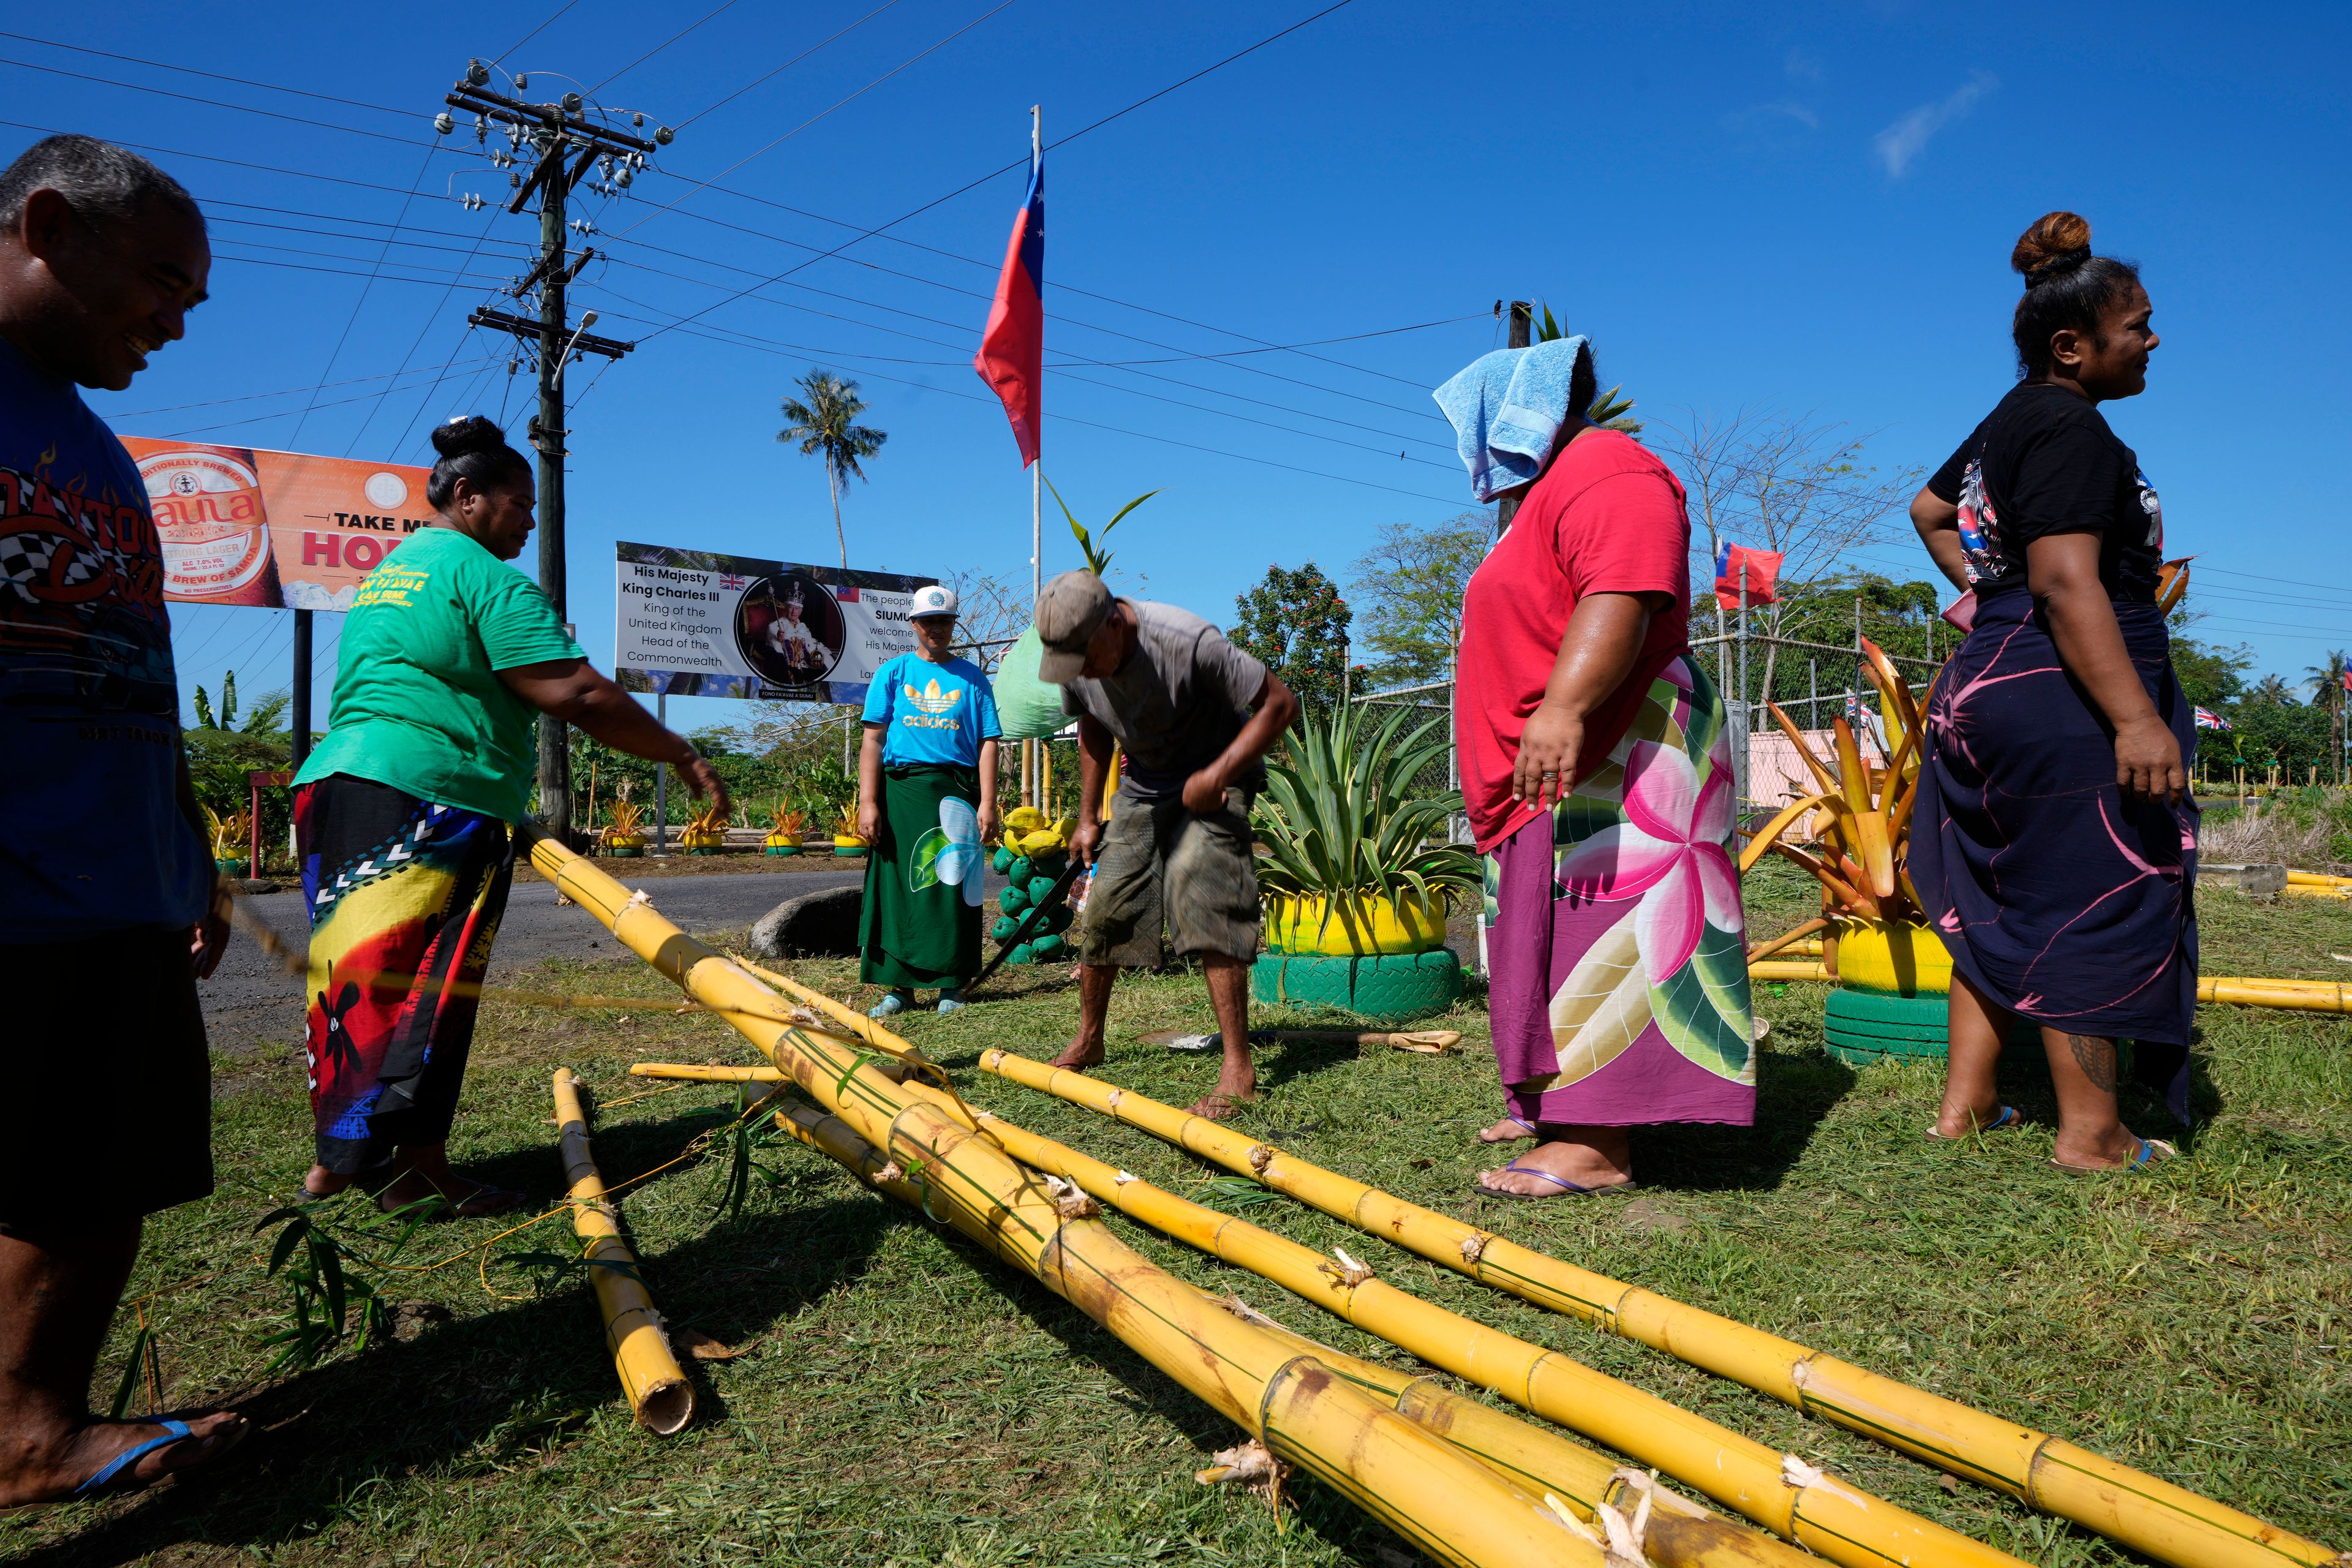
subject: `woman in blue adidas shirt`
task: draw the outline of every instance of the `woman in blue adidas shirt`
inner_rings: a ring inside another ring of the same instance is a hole
[[[961,1005],[960,985],[981,966],[980,910],[984,845],[998,829],[995,780],[1000,725],[990,682],[979,668],[949,653],[956,626],[957,600],[952,589],[935,584],[916,591],[908,615],[919,646],[880,667],[868,688],[860,765],[859,833],[871,845],[860,919],[862,979],[891,988],[871,1015],[885,1018],[911,1005],[915,988],[939,986],[942,1013]]]

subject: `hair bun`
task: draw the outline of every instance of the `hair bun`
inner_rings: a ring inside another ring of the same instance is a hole
[[[2027,229],[2014,246],[2011,261],[2013,269],[2024,276],[2029,289],[2072,271],[2091,258],[2091,226],[2087,220],[2070,211],[2056,211],[2044,215]]]
[[[453,458],[473,452],[499,452],[507,449],[508,444],[502,429],[486,416],[476,415],[455,418],[433,429],[430,438],[436,452],[444,458]]]

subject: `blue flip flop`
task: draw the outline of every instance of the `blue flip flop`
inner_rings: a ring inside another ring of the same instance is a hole
[[[101,1496],[142,1458],[161,1448],[192,1438],[193,1431],[189,1424],[174,1419],[162,1419],[160,1423],[166,1434],[136,1446],[117,1456],[79,1486],[70,1495],[71,1500],[89,1500]]]
[[[1570,1195],[1603,1195],[1630,1190],[1638,1184],[1631,1181],[1597,1187],[1584,1186],[1539,1169],[1523,1166],[1515,1159],[1498,1173],[1531,1174],[1556,1184],[1562,1191],[1548,1194],[1528,1194],[1492,1188],[1480,1182],[1474,1182],[1474,1192],[1484,1195],[1524,1201],[1548,1201]]]
[[[2052,1158],[2049,1163],[2072,1175],[2092,1175],[2113,1172],[2131,1173],[2143,1171],[2154,1164],[2175,1157],[2179,1152],[2177,1146],[2163,1140],[2143,1139],[2134,1158],[2124,1165],[2112,1167],[2089,1167],[2075,1165]]]
[[[2021,1117],[2013,1106],[2003,1104],[1999,1107],[1997,1114],[1991,1121],[1978,1128],[1975,1133],[1955,1137],[1948,1137],[1935,1131],[1931,1125],[1925,1135],[1934,1141],[1962,1142],[1967,1137],[2000,1131],[2015,1129],[2021,1124]]]

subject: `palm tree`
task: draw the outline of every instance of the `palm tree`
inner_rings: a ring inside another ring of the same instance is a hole
[[[860,461],[877,453],[888,437],[884,431],[856,425],[855,420],[867,406],[858,395],[858,384],[822,370],[814,370],[796,383],[807,399],[783,398],[781,409],[788,424],[775,437],[779,442],[797,443],[802,456],[821,456],[827,472],[843,569],[847,570],[846,547],[839,512],[839,493],[850,478],[865,479]]]
[[[2336,770],[2341,783],[2344,751],[2344,730],[2346,690],[2345,677],[2352,663],[2343,650],[2335,650],[2328,653],[2325,665],[2306,668],[2306,681],[2315,696],[2328,708],[2331,718],[2331,735],[2336,755]]]

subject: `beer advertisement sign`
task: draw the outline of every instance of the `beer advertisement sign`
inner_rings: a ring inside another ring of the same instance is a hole
[[[886,661],[917,647],[908,614],[913,593],[937,578],[821,567],[622,542],[617,547],[614,671],[626,690],[671,694],[862,704],[874,672]]]
[[[349,610],[360,582],[408,535],[432,523],[436,515],[424,496],[429,468],[193,442],[127,437],[121,440],[142,473],[160,537],[165,567],[165,597],[172,601],[334,611]]]

